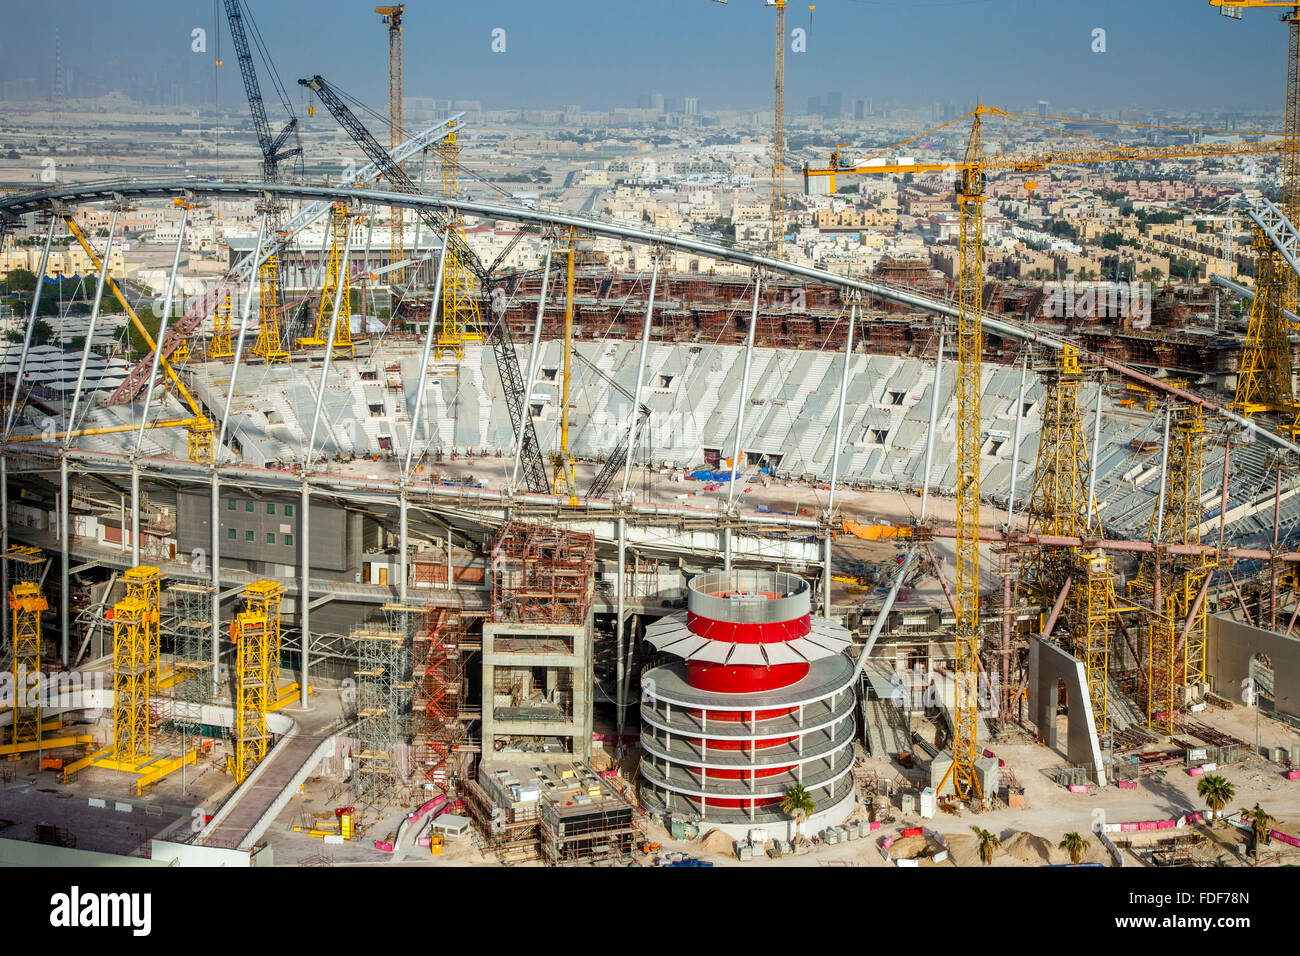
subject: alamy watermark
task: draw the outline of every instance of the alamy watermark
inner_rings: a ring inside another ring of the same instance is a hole
[[[1152,305],[1152,288],[1149,282],[1082,282],[1071,279],[1061,282],[1047,282],[1043,289],[1047,297],[1044,307],[1046,317],[1059,319],[1080,318],[1130,317],[1141,321],[1137,326],[1150,321]]]

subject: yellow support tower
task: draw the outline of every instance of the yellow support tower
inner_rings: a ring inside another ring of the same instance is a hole
[[[1058,536],[1080,536],[1086,533],[1088,522],[1087,507],[1089,462],[1078,401],[1078,390],[1083,378],[1077,350],[1067,344],[1057,354],[1055,367],[1041,372],[1045,393],[1033,491],[1027,511],[1027,529],[1029,533]],[[1027,557],[1025,571],[1021,579],[1041,606],[1050,607],[1068,576],[1074,571],[1074,556],[1066,549],[1043,548]]]
[[[113,717],[114,737],[111,744],[64,767],[63,780],[66,784],[78,771],[89,766],[136,774],[135,792],[139,796],[146,787],[180,768],[197,762],[198,750],[193,748],[176,757],[167,753],[154,755],[151,734],[151,702],[158,687],[158,572],[156,568],[140,567],[127,572],[128,595],[112,608],[114,646],[113,655]],[[79,742],[90,743],[89,738],[79,738]]]
[[[41,732],[40,705],[40,660],[42,636],[41,615],[49,606],[35,582],[20,582],[11,589],[8,602],[12,613],[13,656],[11,666],[14,719],[11,726],[9,743],[16,745],[38,740]]]
[[[1167,540],[1179,545],[1199,545],[1203,510],[1201,506],[1203,458],[1205,428],[1202,408],[1198,405],[1189,405],[1180,409],[1171,434],[1171,465],[1169,473],[1166,516]],[[1213,555],[1183,555],[1174,559],[1172,567],[1172,595],[1177,613],[1179,639],[1207,576],[1216,563]],[[1205,652],[1207,632],[1206,604],[1203,600],[1193,620],[1185,643],[1173,662],[1174,673],[1185,687],[1207,680]]]
[[[1144,559],[1131,588],[1156,610],[1148,615],[1146,703],[1148,726],[1166,734],[1173,733],[1178,712],[1185,701],[1186,687],[1205,681],[1207,620],[1204,600],[1193,618],[1191,612],[1215,560],[1212,555],[1176,555],[1164,569],[1153,556]],[[1152,511],[1150,538],[1159,545],[1200,545],[1204,427],[1203,411],[1197,404],[1179,407],[1171,429],[1163,511]],[[1192,620],[1184,642],[1181,635],[1190,616]]]
[[[1089,513],[1088,488],[1091,468],[1077,395],[1085,376],[1076,349],[1068,344],[1058,352],[1054,368],[1041,374],[1046,389],[1033,491],[1028,509],[1028,531],[1035,534],[1086,537],[1101,525],[1094,505]],[[1073,580],[1066,615],[1058,630],[1069,633],[1067,645],[1084,664],[1095,723],[1100,732],[1108,727],[1108,700],[1107,685],[1110,633],[1110,609],[1113,605],[1114,583],[1108,559],[1099,552],[1082,552],[1077,548],[1038,548],[1026,557],[1022,581],[1041,608],[1051,608],[1068,577]]]
[[[553,488],[555,496],[567,495],[569,506],[578,505],[577,488],[573,459],[569,449],[570,397],[572,360],[572,341],[576,230],[571,226],[568,231],[567,272],[565,310],[564,355],[562,390],[562,404],[559,451],[553,456]]]
[[[126,597],[113,607],[114,647],[114,740],[111,750],[116,763],[130,764],[148,758],[150,754],[150,695],[155,673],[156,659],[152,655],[153,644],[150,606],[140,598]]]
[[[1111,615],[1114,602],[1114,582],[1109,559],[1102,551],[1078,554],[1072,605],[1069,623],[1075,654],[1084,664],[1087,685],[1097,733],[1105,733],[1109,727],[1108,702],[1109,650],[1111,636]]]
[[[150,658],[157,663],[160,657],[160,591],[161,573],[158,567],[143,565],[128,570],[124,573],[125,597],[143,602],[148,607],[148,619],[146,623],[150,645]]]
[[[300,685],[295,682],[280,687],[281,623],[282,586],[275,581],[264,579],[249,583],[244,589],[245,609],[247,613],[261,616],[265,620],[267,648],[267,666],[268,708],[274,711],[293,701],[296,697]]]
[[[953,762],[937,789],[942,792],[950,780],[953,791],[960,801],[983,800],[974,767],[979,754],[977,739],[978,726],[979,582],[979,546],[982,334],[982,293],[984,278],[983,215],[984,185],[981,118],[977,111],[965,156],[966,163],[957,193],[960,211],[959,240],[957,360],[957,496],[955,623],[955,653]]]
[[[1265,233],[1256,228],[1253,238],[1257,264],[1256,294],[1251,303],[1246,342],[1243,348],[1234,400],[1228,408],[1246,416],[1261,412],[1276,412],[1289,420],[1283,430],[1296,435],[1295,418],[1298,409],[1292,386],[1289,324],[1284,315],[1292,271]]]
[[[474,280],[466,264],[462,261],[459,249],[465,248],[465,239],[463,218],[458,211],[451,210],[444,267],[442,314],[442,323],[436,346],[436,358],[442,358],[444,353],[453,353],[457,359],[463,358],[463,343],[468,342],[479,342],[483,341],[478,303],[474,295]],[[458,191],[457,169],[459,148],[456,123],[452,122],[441,148],[442,160],[443,194],[448,197],[455,197]]]
[[[229,358],[233,357],[231,321],[232,311],[230,292],[226,292],[222,301],[214,313],[213,320],[213,333],[208,345],[207,354],[207,359]]]
[[[279,319],[279,291],[278,256],[271,254],[259,268],[258,272],[259,286],[259,307],[260,323],[258,337],[251,354],[262,358],[267,364],[289,361],[289,354],[281,347],[281,335]]]
[[[230,759],[229,768],[238,784],[242,784],[266,755],[268,739],[266,724],[268,677],[268,632],[266,618],[260,614],[241,612],[231,624],[231,637],[236,649],[236,710],[234,730],[235,753]]]
[[[313,347],[323,348],[329,344],[329,324],[333,316],[335,300],[339,300],[339,314],[335,327],[331,358],[354,357],[354,348],[350,330],[350,281],[343,257],[350,216],[347,203],[339,202],[332,205],[332,238],[327,260],[326,276],[312,336],[297,339],[294,344],[297,349]]]

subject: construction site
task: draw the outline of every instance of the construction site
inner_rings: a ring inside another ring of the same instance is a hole
[[[0,237],[34,236],[43,250],[21,337],[0,342],[4,413],[0,474],[4,697],[0,702],[0,865],[959,866],[999,865],[1286,866],[1300,860],[1300,404],[1294,377],[1300,253],[1300,6],[1289,14],[1288,128],[1277,136],[986,153],[987,129],[1013,115],[983,104],[961,118],[966,151],[942,163],[877,160],[802,167],[807,189],[877,177],[943,175],[960,218],[954,274],[891,258],[866,275],[842,274],[785,257],[788,167],[783,152],[785,2],[777,0],[769,242],[727,243],[507,200],[468,199],[458,116],[418,130],[403,120],[403,6],[379,7],[363,21],[389,43],[387,131],[320,74],[297,80],[319,123],[334,122],[364,163],[329,181],[293,173],[298,118],[270,123],[248,34],[249,0],[222,0],[261,153],[261,178],[136,178],[0,193]],[[999,175],[1103,164],[1196,163],[1242,156],[1280,167],[1281,199],[1241,198],[1232,211],[1251,230],[1251,280],[1163,285],[1145,324],[1123,302],[1078,322],[1059,319],[1049,292],[991,278],[985,271],[985,185]],[[110,268],[119,215],[157,207],[177,232],[158,325]],[[257,240],[231,246],[227,272],[185,302],[175,287],[190,214],[209,203],[254,200]],[[76,348],[35,342],[51,247],[69,236],[94,267],[94,305]],[[147,347],[133,362],[94,352],[96,321],[112,301]],[[493,262],[475,248],[476,222],[510,223],[515,239]],[[538,262],[501,269],[515,241],[539,242]],[[1219,302],[1240,301],[1243,327],[1219,334]],[[93,236],[81,224],[91,209],[111,220]],[[1232,781],[1217,806],[1202,780]]]

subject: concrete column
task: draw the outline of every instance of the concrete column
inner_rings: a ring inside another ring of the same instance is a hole
[[[616,615],[616,671],[615,676],[616,716],[616,735],[621,739],[625,721],[625,702],[623,690],[625,662],[625,635],[624,631],[625,601],[626,517],[619,516],[617,523]],[[616,742],[616,753],[621,743]]]
[[[636,422],[640,412],[643,379],[652,321],[659,263],[658,256],[653,256],[652,274],[637,369],[637,376],[627,432],[627,453],[625,459],[623,480],[621,490],[621,499],[626,500],[630,481],[632,459],[635,451],[634,442]]]
[[[301,661],[300,692],[300,704],[304,709],[309,707],[308,685],[309,681],[310,607],[310,573],[311,569],[310,532],[310,486],[304,474],[301,493],[300,506],[299,539],[301,546],[300,571],[301,576],[300,589]]]
[[[0,451],[0,555],[7,553],[9,546],[9,535],[8,520],[9,508],[7,488],[7,453]],[[10,586],[8,561],[0,557],[0,588],[6,601],[8,596]],[[7,649],[9,641],[9,613],[0,613],[0,650]]]
[[[446,549],[447,553],[446,559],[447,575],[447,587],[449,591],[454,587],[454,572],[452,552],[453,544],[451,528],[447,528],[447,535]],[[490,587],[490,582],[485,574],[485,584]]]
[[[55,225],[56,217],[51,216],[49,227],[39,266],[30,314],[25,332],[18,370],[13,383],[13,389],[5,420],[3,438],[7,443],[16,411],[32,333],[38,313]],[[7,462],[4,456],[5,449],[0,449],[0,510],[4,511],[0,519],[3,523],[0,540],[5,553],[9,547],[7,475]],[[7,561],[0,557],[0,581],[3,585],[4,596],[8,595],[10,581]],[[3,622],[0,632],[4,634],[7,646],[9,631],[9,613],[0,614]]]
[[[761,273],[756,273],[754,295],[750,322],[747,332],[741,387],[737,400],[737,416],[731,470],[731,479],[728,484],[728,510],[734,500],[737,470],[740,464],[739,460],[743,452],[742,445],[745,405],[748,394],[759,303],[761,292]]]
[[[220,480],[215,458],[216,449],[214,447],[214,461],[211,479],[210,508],[210,548],[211,574],[213,590],[211,614],[212,695],[215,697],[218,691],[219,679],[218,673],[220,654],[220,596],[221,592],[220,567]]]
[[[944,338],[941,332],[938,337],[938,345],[934,379],[932,387],[932,397],[930,413],[930,424],[927,438],[923,478],[923,486],[919,520],[923,522],[926,517],[928,504],[934,444],[937,427],[939,395],[942,377]]]
[[[64,667],[69,666],[70,642],[70,598],[69,505],[69,484],[68,465],[66,452],[61,452],[60,457],[60,483],[61,491],[58,516],[62,582],[61,587],[60,613],[61,635],[61,662]]]
[[[399,600],[405,604],[408,594],[408,506],[406,485],[404,477],[399,486]]]
[[[1023,360],[1016,409],[1016,419],[1011,456],[1011,466],[1009,478],[1007,515],[1007,530],[1011,529],[1013,521],[1016,483],[1020,452],[1025,388],[1026,384],[1028,356],[1027,352]]]
[[[140,485],[138,463],[134,453],[131,457],[131,546],[132,562],[134,566],[140,566]]]

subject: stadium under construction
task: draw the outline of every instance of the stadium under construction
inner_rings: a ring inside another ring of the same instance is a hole
[[[40,234],[44,247],[23,339],[0,346],[5,416],[0,460],[6,697],[0,720],[4,782],[54,773],[60,796],[33,786],[7,803],[0,862],[222,865],[481,858],[560,865],[631,863],[651,847],[719,832],[735,858],[802,852],[939,812],[1023,815],[1079,792],[1124,792],[1173,769],[1188,774],[1261,758],[1279,778],[1300,779],[1300,475],[1286,312],[1295,293],[1295,210],[1251,204],[1260,269],[1250,303],[1250,327],[1241,342],[1207,344],[1186,331],[1203,291],[1157,301],[1153,327],[1136,333],[1123,309],[1081,329],[1051,320],[1050,303],[1003,294],[983,275],[981,106],[958,190],[962,263],[951,281],[892,262],[869,277],[848,276],[738,247],[520,204],[463,198],[456,190],[457,119],[381,146],[321,76],[301,80],[371,161],[337,184],[278,181],[270,148],[263,181],[166,179],[66,185],[0,198],[0,230]],[[166,206],[177,221],[176,252],[154,336],[108,268],[118,212],[132,205]],[[174,290],[190,211],[200,203],[256,199],[260,230],[207,293],[183,304]],[[79,350],[33,343],[50,246],[67,232],[96,267],[96,300]],[[477,254],[466,220],[506,224],[542,243],[540,266],[499,272]],[[116,298],[148,348],[135,363],[95,355],[95,325],[105,298]],[[416,188],[399,163],[430,148],[447,163],[439,195]],[[359,282],[394,297],[385,322],[351,314]],[[89,239],[78,218],[92,206],[114,216],[105,236]],[[1248,742],[1241,704],[1286,747]],[[373,221],[385,220],[391,248],[371,257]],[[631,269],[613,269],[601,250],[631,249]],[[75,795],[52,828],[49,802]],[[316,224],[320,250],[294,238]]]

